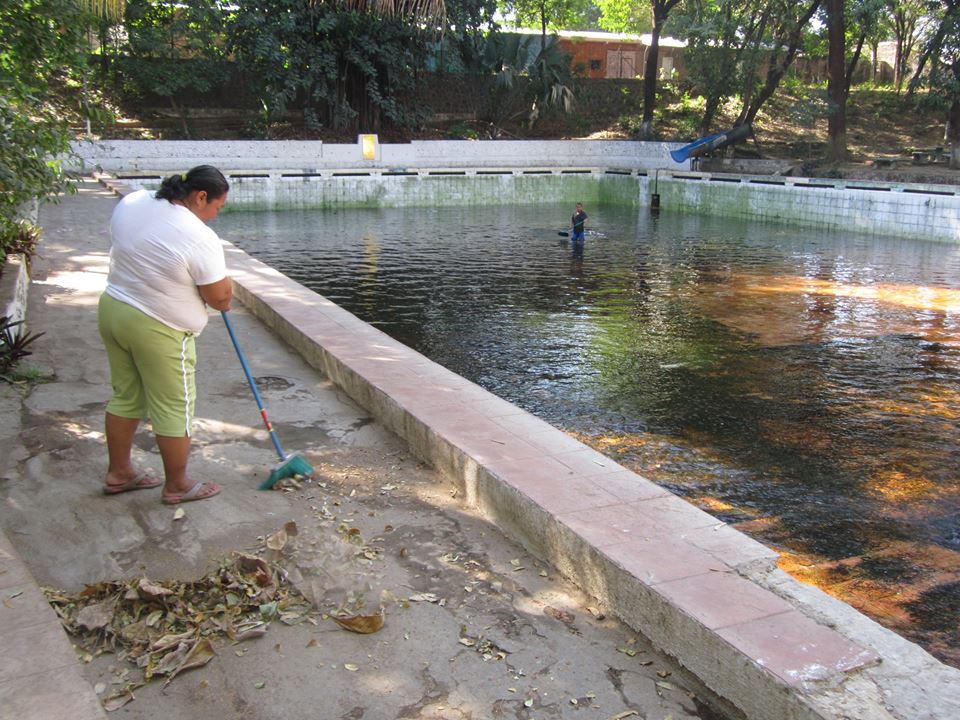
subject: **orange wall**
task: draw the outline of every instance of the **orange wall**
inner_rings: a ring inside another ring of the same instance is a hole
[[[560,49],[571,56],[571,69],[581,69],[585,77],[595,78],[618,77],[616,69],[609,76],[607,65],[608,51],[623,51],[627,53],[635,53],[635,73],[633,77],[642,77],[647,46],[638,41],[609,41],[590,39],[559,38],[558,43]],[[682,76],[684,72],[681,58],[682,48],[660,45],[657,58],[662,69],[664,58],[671,57],[676,71]]]
[[[608,50],[636,51],[637,55],[637,74],[642,74],[642,66],[645,53],[645,46],[638,42],[606,41],[585,39],[581,40],[573,40],[566,38],[561,38],[558,43],[561,49],[571,56],[571,67],[576,69],[578,65],[583,66],[583,72],[587,77],[598,78],[606,78],[607,64],[607,54]],[[591,67],[591,61],[594,61],[595,66],[599,60],[599,68]]]

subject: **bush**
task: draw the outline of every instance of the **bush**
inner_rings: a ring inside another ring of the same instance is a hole
[[[48,0],[41,3],[0,3],[0,85],[3,89],[0,99],[0,238],[17,238],[22,206],[36,199],[55,195],[67,188],[67,180],[58,157],[69,151],[70,129],[50,99],[50,86],[84,71],[87,48],[85,29],[88,24],[79,4],[70,0]]]
[[[22,254],[29,258],[33,256],[40,239],[40,228],[25,221],[19,221],[5,226],[0,233],[0,263],[4,262],[7,254]]]
[[[24,320],[14,321],[3,315],[0,319],[0,378],[9,382],[13,379],[12,374],[21,359],[30,355],[31,351],[25,348],[45,333],[39,333],[35,334],[23,331],[22,327]]]

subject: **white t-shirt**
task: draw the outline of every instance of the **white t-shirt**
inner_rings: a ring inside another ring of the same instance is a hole
[[[199,334],[208,322],[207,310],[196,286],[218,282],[227,276],[223,245],[216,233],[184,206],[176,205],[165,199],[156,199],[150,191],[139,190],[123,198],[114,210],[111,221],[110,269],[106,291],[109,295],[140,310],[172,328]]]

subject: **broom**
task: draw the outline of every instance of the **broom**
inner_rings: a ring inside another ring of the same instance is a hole
[[[247,380],[255,399],[265,426],[281,462],[270,472],[270,476],[258,486],[258,490],[267,490],[272,488],[279,480],[297,475],[310,476],[314,473],[314,468],[298,454],[286,455],[268,418],[267,413],[249,368],[237,340],[230,320],[226,311],[220,311],[229,335],[237,354]]]

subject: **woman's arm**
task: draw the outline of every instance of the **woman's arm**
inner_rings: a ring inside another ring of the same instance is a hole
[[[232,298],[232,279],[228,276],[214,283],[197,286],[202,299],[209,306],[217,310],[222,311],[229,310]]]

